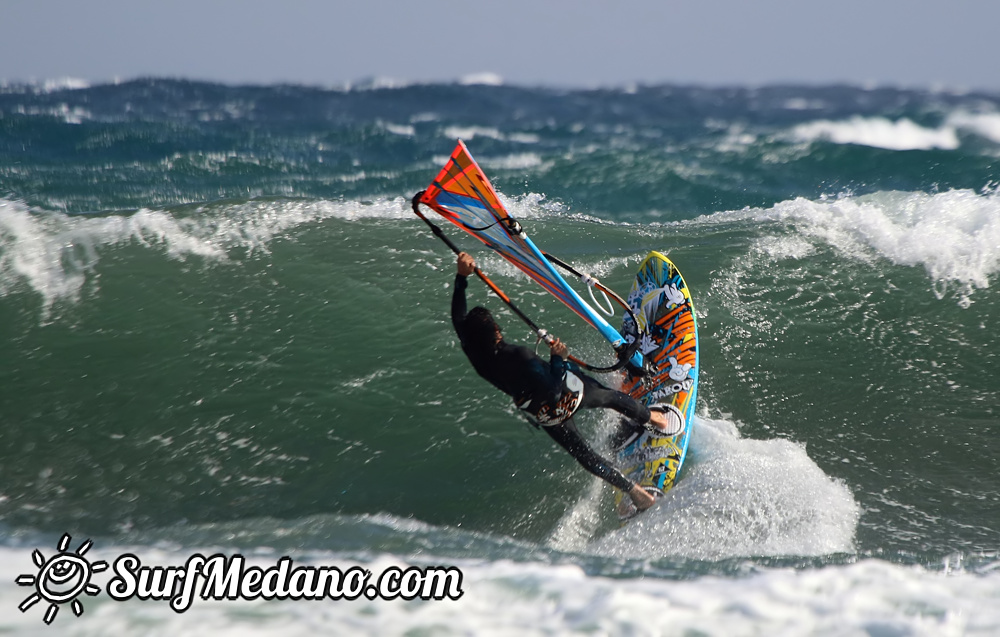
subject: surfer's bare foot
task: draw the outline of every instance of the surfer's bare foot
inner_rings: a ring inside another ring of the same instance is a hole
[[[649,423],[658,429],[665,431],[669,428],[670,424],[667,416],[664,412],[658,411],[651,411]]]
[[[655,502],[655,497],[636,483],[628,493],[628,494],[632,502],[639,511],[645,510],[651,507]]]
[[[655,405],[650,408],[650,419],[647,424],[647,428],[654,428],[659,431],[668,436],[675,436],[681,434],[685,429],[684,418],[680,411],[675,406],[667,404]]]

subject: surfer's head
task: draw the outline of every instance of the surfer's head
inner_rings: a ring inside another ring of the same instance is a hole
[[[487,308],[478,306],[471,309],[466,316],[463,323],[463,330],[465,338],[469,345],[479,350],[493,350],[502,339],[501,329]]]

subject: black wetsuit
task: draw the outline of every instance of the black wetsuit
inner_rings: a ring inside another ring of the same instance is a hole
[[[584,383],[583,397],[578,408],[611,408],[642,424],[649,422],[650,412],[646,407],[626,394],[606,387],[598,381],[580,372],[576,366],[554,354],[547,363],[527,347],[509,344],[501,340],[494,352],[490,354],[481,353],[467,343],[462,327],[467,311],[465,291],[467,286],[467,278],[457,274],[452,303],[452,321],[465,352],[477,373],[499,389],[512,397],[518,406],[529,405],[525,410],[531,412],[541,404],[555,404],[565,392],[564,376],[568,368]],[[634,485],[606,460],[591,449],[579,432],[570,416],[561,423],[540,427],[590,472],[626,492]],[[624,427],[639,425],[625,422]]]

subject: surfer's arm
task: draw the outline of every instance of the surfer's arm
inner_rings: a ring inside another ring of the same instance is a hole
[[[457,274],[455,278],[451,309],[451,316],[454,328],[460,335],[462,330],[462,325],[467,313],[466,289],[468,285],[467,278],[461,274]]]
[[[451,309],[453,326],[461,335],[461,327],[467,313],[467,304],[465,291],[468,285],[467,277],[474,272],[475,264],[471,256],[462,251],[457,258],[457,268]]]
[[[550,373],[553,381],[561,387],[562,380],[565,374],[567,368],[565,359],[568,355],[568,347],[557,338],[550,344]]]

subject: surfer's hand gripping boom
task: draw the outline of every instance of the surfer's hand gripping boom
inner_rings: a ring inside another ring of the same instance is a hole
[[[475,272],[476,266],[472,256],[465,252],[458,253],[457,264],[457,268],[458,274],[466,277]]]
[[[550,342],[548,343],[552,354],[558,356],[562,358],[567,358],[569,351],[567,345],[557,338],[555,338]]]

